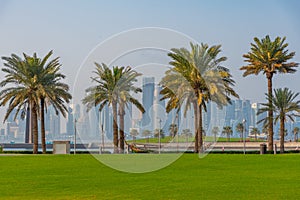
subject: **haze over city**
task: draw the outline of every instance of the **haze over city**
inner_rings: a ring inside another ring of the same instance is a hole
[[[24,52],[30,55],[35,51],[42,57],[52,48],[55,56],[60,56],[60,60],[63,66],[61,71],[67,76],[66,80],[74,94],[74,103],[79,103],[81,96],[75,93],[79,91],[84,94],[84,89],[90,85],[89,77],[94,66],[90,65],[88,70],[80,67],[95,47],[109,38],[122,32],[138,28],[149,27],[155,27],[173,30],[186,35],[199,43],[222,44],[222,55],[229,59],[224,63],[231,71],[236,83],[235,88],[241,99],[246,99],[252,102],[261,102],[265,100],[266,84],[264,75],[243,77],[239,68],[244,65],[242,55],[250,50],[250,45],[254,37],[263,37],[268,34],[273,38],[277,36],[286,36],[290,51],[296,51],[296,55],[293,60],[298,61],[300,57],[298,53],[300,42],[299,34],[300,30],[297,8],[299,7],[299,2],[294,0],[287,1],[237,1],[233,0],[227,1],[192,1],[188,2],[182,1],[153,1],[149,2],[143,1],[71,1],[49,1],[39,2],[28,0],[24,1],[0,1],[0,24],[2,28],[0,40],[0,56],[7,56],[13,53],[20,54]],[[166,57],[167,51],[148,50],[133,53],[124,59],[120,58],[114,63],[131,66],[140,65],[139,69],[148,76],[155,76],[157,83],[164,72],[156,73],[161,68],[166,68],[169,61]],[[299,71],[292,75],[280,76],[274,76],[274,88],[278,86],[287,86],[294,91],[298,91],[299,79]],[[76,75],[79,71],[80,88],[76,87]],[[143,40],[144,36],[139,34],[137,40]],[[153,59],[161,65],[150,64]],[[266,7],[273,12],[268,12],[267,17],[265,13]],[[85,76],[86,80],[82,81],[81,77]],[[5,109],[1,107],[1,114]],[[1,79],[4,73],[0,73]]]

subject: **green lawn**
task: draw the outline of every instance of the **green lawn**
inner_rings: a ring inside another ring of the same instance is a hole
[[[194,154],[185,154],[170,166],[155,172],[139,174],[124,173],[111,169],[100,163],[92,155],[34,155],[0,156],[0,199],[242,199],[297,199],[300,195],[300,154],[274,155],[240,155],[212,154],[200,159]],[[140,156],[146,159],[148,155],[132,154],[134,155],[117,155],[124,158],[124,163],[129,157]],[[107,157],[116,155],[103,155]]]

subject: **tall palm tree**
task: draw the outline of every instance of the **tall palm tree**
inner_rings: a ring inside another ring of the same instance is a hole
[[[241,142],[243,138],[241,137],[243,137],[244,127],[243,123],[238,123],[236,126],[236,130],[239,134],[240,132],[240,136]]]
[[[272,103],[271,104],[267,103],[261,104],[264,106],[263,107],[259,109],[258,114],[260,114],[264,112],[268,112],[271,108],[275,115],[274,123],[280,122],[280,152],[284,154],[284,147],[285,127],[285,123],[288,117],[293,123],[294,121],[294,116],[299,116],[294,112],[300,112],[300,101],[295,100],[299,94],[300,93],[294,93],[287,88],[281,89],[283,88],[279,88],[274,90],[274,94],[270,97],[267,93],[266,95],[267,101]]]
[[[170,135],[171,137],[175,137],[178,131],[178,129],[177,124],[172,123],[172,124],[169,125],[169,129]]]
[[[40,105],[41,127],[41,133],[42,153],[46,153],[45,129],[45,119],[44,121],[45,107],[47,111],[47,105],[51,104],[55,110],[56,114],[61,113],[66,118],[67,108],[63,103],[69,103],[72,96],[68,91],[70,87],[66,84],[65,84],[60,81],[66,77],[59,72],[61,65],[59,62],[59,57],[52,60],[47,63],[48,59],[54,53],[51,51],[42,59],[35,58],[37,64],[41,67],[41,71],[38,75],[41,83],[39,87],[41,91],[40,94]]]
[[[298,140],[298,134],[300,130],[299,127],[294,127],[293,130],[294,137],[294,141],[297,142]]]
[[[229,143],[230,139],[231,134],[232,136],[233,131],[231,127],[232,126],[225,126],[224,128],[223,126],[222,134],[227,136],[227,140]]]
[[[254,134],[255,136],[255,141],[257,141],[257,135],[261,133],[260,132],[258,128],[254,127],[253,129],[252,127],[251,134]]]
[[[232,77],[227,68],[221,66],[221,63],[227,59],[226,57],[222,57],[218,58],[218,55],[221,51],[221,45],[218,45],[209,47],[207,44],[195,45],[191,43],[191,51],[184,48],[176,49],[171,49],[171,53],[167,54],[173,59],[170,63],[173,67],[167,71],[161,82],[163,89],[161,93],[164,97],[169,99],[167,106],[167,108],[180,110],[179,109],[184,106],[184,112],[192,107],[194,111],[195,127],[195,152],[203,152],[203,140],[202,133],[203,135],[202,114],[203,110],[206,111],[206,103],[210,101],[216,102],[220,107],[230,102],[229,96],[238,96],[232,88],[234,84]]]
[[[113,113],[113,135],[114,153],[118,153],[118,132],[117,117],[118,111],[117,107],[119,96],[118,83],[122,76],[123,67],[114,67],[111,69],[104,63],[101,64],[95,63],[96,67],[95,73],[95,77],[92,77],[91,80],[97,84],[86,89],[87,95],[82,101],[87,107],[87,112],[94,106],[100,105],[98,110],[101,111],[107,105],[111,105]]]
[[[9,86],[0,92],[0,105],[4,106],[8,103],[8,108],[4,120],[5,121],[13,110],[16,109],[15,119],[21,110],[23,117],[29,106],[32,125],[33,144],[33,153],[36,154],[38,153],[38,126],[39,100],[40,93],[39,88],[40,81],[37,77],[41,70],[39,66],[36,62],[36,53],[32,58],[23,53],[24,59],[12,53],[11,57],[1,57],[4,61],[4,68],[1,70],[6,73],[5,78],[0,84],[1,87]]]
[[[32,57],[23,53],[24,59],[22,59],[14,54],[10,57],[5,57],[1,58],[5,61],[5,67],[1,70],[7,73],[6,79],[1,82],[1,86],[3,87],[9,84],[14,84],[18,86],[13,88],[8,88],[2,91],[1,96],[1,105],[5,105],[10,98],[9,109],[8,107],[7,117],[13,109],[18,106],[15,118],[21,109],[23,113],[23,117],[29,105],[31,111],[33,130],[34,153],[38,153],[38,131],[37,122],[38,116],[40,113],[41,121],[41,137],[43,153],[46,153],[46,151],[44,117],[44,110],[46,103],[51,103],[58,113],[60,111],[65,117],[66,107],[63,105],[64,101],[68,103],[72,96],[67,92],[69,88],[67,85],[60,82],[65,76],[59,73],[60,67],[59,58],[47,62],[53,52],[51,51],[43,58],[38,58],[35,52]]]
[[[118,104],[119,102],[119,116],[120,116],[119,120],[120,124],[119,128],[120,146],[121,153],[124,152],[124,127],[125,107],[130,103],[136,106],[140,112],[144,113],[145,112],[144,108],[140,102],[135,98],[131,95],[131,92],[136,93],[142,92],[142,89],[134,86],[134,83],[137,82],[137,77],[141,76],[143,74],[138,73],[134,70],[131,69],[131,67],[125,67],[127,68],[123,68],[122,72],[121,79],[118,81],[117,86],[119,93]]]
[[[219,131],[220,131],[218,126],[214,126],[212,130],[212,134],[214,135],[214,142],[216,142],[216,138],[219,133]]]
[[[252,74],[257,75],[261,72],[266,76],[268,83],[268,92],[269,100],[271,101],[272,91],[272,79],[275,73],[295,73],[296,71],[295,67],[298,67],[298,63],[288,61],[294,57],[295,51],[290,53],[286,48],[288,47],[288,43],[285,43],[286,38],[276,37],[273,42],[268,35],[261,40],[256,37],[254,39],[254,43],[251,43],[251,49],[248,53],[243,55],[245,62],[249,63],[249,64],[240,68],[240,70],[245,70],[243,75],[244,77]],[[268,150],[271,151],[273,150],[273,114],[271,106],[268,112],[268,124],[269,128],[268,141]],[[272,106],[272,102],[268,103]]]
[[[87,112],[94,106],[100,105],[99,110],[101,112],[105,105],[112,105],[113,115],[113,134],[114,152],[118,152],[119,142],[120,144],[120,148],[122,153],[124,150],[124,125],[125,107],[130,103],[134,104],[140,111],[144,112],[144,109],[137,99],[134,98],[130,93],[132,92],[137,93],[142,91],[141,89],[134,86],[133,84],[137,81],[137,77],[142,75],[128,67],[120,67],[116,66],[111,69],[103,63],[101,65],[95,62],[96,68],[95,72],[96,76],[91,79],[98,84],[89,88],[85,91],[89,94],[81,101],[87,105]],[[120,132],[118,135],[117,115],[121,116],[120,117]],[[119,103],[119,113],[117,107]]]

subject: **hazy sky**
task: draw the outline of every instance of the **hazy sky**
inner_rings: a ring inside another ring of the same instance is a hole
[[[300,1],[294,0],[253,0],[249,1],[235,0],[210,0],[204,1],[198,0],[180,1],[172,0],[168,1],[154,0],[149,1],[135,0],[86,1],[48,0],[43,1],[33,0],[23,0],[13,1],[0,0],[0,56],[7,56],[13,53],[20,54],[24,52],[31,54],[36,51],[42,57],[50,50],[54,50],[54,54],[61,57],[62,71],[67,77],[66,81],[72,88],[79,82],[74,79],[79,71],[80,85],[90,85],[88,81],[80,77],[89,77],[91,69],[79,68],[93,49],[100,43],[112,36],[127,30],[146,27],[159,27],[180,32],[201,43],[216,44],[222,44],[222,55],[227,56],[226,66],[230,69],[236,81],[236,89],[242,99],[249,99],[253,102],[263,100],[267,85],[264,75],[243,78],[239,67],[244,65],[242,55],[249,51],[251,42],[255,36],[261,38],[268,34],[273,38],[277,36],[286,36],[289,44],[289,50],[297,52],[294,61],[300,62]],[[299,72],[293,75],[275,75],[274,80],[274,87],[289,87],[295,91],[300,92]],[[125,65],[132,65],[138,63],[156,74],[156,69],[150,65],[151,51],[143,51],[134,58],[143,60],[140,55],[144,55],[146,63],[136,62],[133,57],[123,60]],[[138,40],[148,40],[143,34],[134,36]],[[107,51],[115,50],[116,46],[106,47]],[[161,59],[163,64],[165,58],[156,58],[155,62]],[[124,41],[119,43],[119,46],[125,45]],[[101,62],[100,55],[96,61]],[[0,78],[4,78],[1,71]],[[156,50],[152,55],[158,54]],[[175,41],[174,47],[178,47]],[[0,66],[4,65],[0,60]]]

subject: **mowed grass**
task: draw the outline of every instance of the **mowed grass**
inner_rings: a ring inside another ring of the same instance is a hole
[[[135,174],[117,171],[102,164],[90,155],[34,155],[0,156],[0,199],[298,199],[300,195],[300,154],[276,155],[225,155],[212,154],[200,159],[196,154],[185,154],[169,166],[155,172]],[[144,156],[143,155],[117,155],[124,157],[124,163],[127,156]]]

